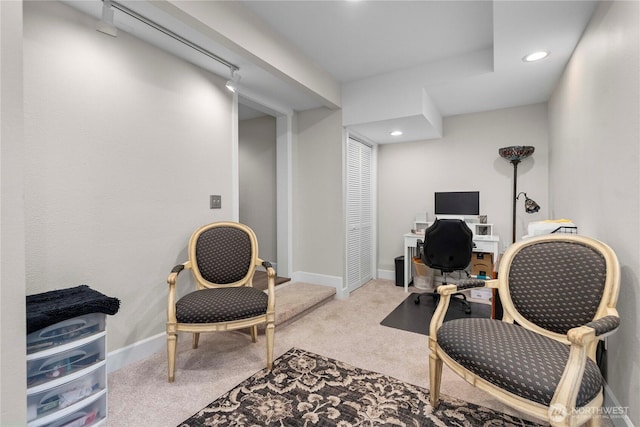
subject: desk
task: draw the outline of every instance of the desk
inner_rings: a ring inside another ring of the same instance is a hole
[[[403,235],[404,239],[404,288],[405,292],[408,292],[408,287],[412,274],[412,259],[415,254],[416,245],[418,240],[424,240],[424,234],[407,233]],[[473,240],[474,244],[473,252],[486,252],[493,253],[493,257],[494,263],[498,261],[499,249],[499,236],[482,236],[476,235]]]

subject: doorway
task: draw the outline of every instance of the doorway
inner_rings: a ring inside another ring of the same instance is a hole
[[[258,238],[261,258],[272,263],[279,276],[291,277],[292,273],[292,187],[291,183],[292,165],[292,144],[293,112],[284,112],[267,107],[243,96],[238,99],[237,123],[238,127],[237,211],[238,220],[247,224],[255,231]]]

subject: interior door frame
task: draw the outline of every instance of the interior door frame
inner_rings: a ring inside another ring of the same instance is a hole
[[[276,221],[277,233],[276,242],[277,258],[276,262],[277,274],[284,277],[291,277],[293,264],[293,249],[292,182],[293,160],[293,110],[280,106],[275,106],[264,100],[244,93],[239,95],[235,92],[232,113],[232,125],[234,129],[232,133],[232,160],[234,164],[232,168],[232,180],[233,202],[232,213],[234,222],[239,220],[239,131],[238,102],[276,118]]]

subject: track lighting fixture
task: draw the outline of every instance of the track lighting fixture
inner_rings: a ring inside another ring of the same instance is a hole
[[[237,73],[237,70],[231,69],[231,79],[227,81],[225,86],[230,92],[235,93],[237,92],[238,88],[238,84],[241,78],[240,74]]]
[[[231,79],[227,83],[227,88],[233,92],[237,91],[237,85],[240,79],[240,75],[236,72],[240,69],[236,65],[215,54],[154,21],[140,14],[115,0],[103,0],[102,18],[98,23],[96,30],[111,36],[116,37],[118,31],[114,24],[114,9],[131,17],[196,51],[210,58],[227,67],[231,70]]]
[[[118,31],[114,24],[114,11],[112,7],[111,0],[103,0],[102,16],[101,19],[98,23],[96,29],[98,31],[113,37],[117,36]]]

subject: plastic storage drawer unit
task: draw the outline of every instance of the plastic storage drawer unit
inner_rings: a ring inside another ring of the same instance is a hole
[[[106,388],[105,364],[95,366],[97,367],[91,372],[58,386],[27,395],[27,404],[28,422],[56,413],[77,403],[94,394],[98,393]]]
[[[105,330],[105,315],[100,313],[91,313],[62,321],[27,335],[27,354],[29,354],[63,345],[103,331]]]
[[[104,348],[104,336],[102,339],[92,341],[79,347],[74,348],[51,355],[47,355],[38,359],[27,360],[27,387],[33,387],[64,376],[86,369],[99,362],[105,359]]]

